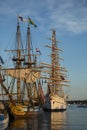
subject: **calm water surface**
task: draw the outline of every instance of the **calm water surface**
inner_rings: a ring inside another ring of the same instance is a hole
[[[37,117],[33,116],[35,117],[30,117],[26,119],[16,119],[13,121],[11,121],[7,130],[87,130],[87,108],[80,108],[76,106],[71,106],[66,110],[68,111],[62,112],[51,112],[53,113],[48,112],[44,112]]]

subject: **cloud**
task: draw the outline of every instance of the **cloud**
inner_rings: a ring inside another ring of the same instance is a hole
[[[53,26],[58,29],[66,31],[77,34],[79,33],[83,33],[83,32],[87,31],[87,13],[86,15],[87,10],[86,6],[87,4],[85,3],[86,1],[84,0],[80,1],[82,0],[77,0],[77,2],[74,0],[69,0],[71,1],[67,0],[68,1],[61,0],[61,1],[58,5],[58,1],[57,0],[55,5],[54,3],[52,7],[50,1],[49,4],[50,2],[49,11],[49,18],[51,22],[50,21],[50,26]]]
[[[48,27],[48,29],[55,28],[61,31],[68,32],[70,32],[76,34],[82,33],[87,31],[87,13],[86,15],[87,9],[87,4],[86,0],[52,0],[43,0],[45,1],[36,0],[38,1],[34,0],[33,1],[23,0],[21,3],[21,0],[17,1],[19,0],[11,1],[13,0],[5,0],[5,3],[4,1],[0,1],[0,13],[1,19],[9,18],[10,19],[14,17],[14,15],[20,14],[25,17],[31,16],[29,17],[33,18],[38,21],[39,27],[45,29],[45,27]]]

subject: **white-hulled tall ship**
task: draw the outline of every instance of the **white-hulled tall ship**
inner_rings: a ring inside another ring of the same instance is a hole
[[[56,31],[54,30],[52,30],[52,36],[51,40],[52,44],[51,46],[47,45],[45,46],[48,47],[50,50],[51,48],[51,64],[43,63],[43,66],[49,69],[45,70],[45,72],[47,72],[49,76],[50,77],[47,77],[48,90],[45,101],[44,107],[43,107],[45,111],[61,111],[66,110],[67,106],[66,101],[66,96],[64,94],[63,88],[64,86],[68,86],[68,84],[66,84],[68,81],[66,79],[65,71],[66,73],[67,71],[64,67],[60,66],[59,59],[60,61],[59,52],[63,50],[59,49],[57,44],[58,44],[57,40],[56,39]]]

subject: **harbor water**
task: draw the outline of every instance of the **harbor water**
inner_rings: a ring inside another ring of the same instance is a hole
[[[75,105],[71,105],[66,111],[62,112],[42,112],[40,115],[36,116],[32,116],[28,118],[24,119],[14,119],[12,122],[10,119],[9,128],[8,126],[7,130],[87,130],[87,108],[79,107],[78,107]]]

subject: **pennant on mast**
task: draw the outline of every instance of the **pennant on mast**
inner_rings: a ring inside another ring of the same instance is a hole
[[[34,26],[35,27],[37,27],[37,25],[32,21],[30,17],[28,18],[28,22]]]
[[[28,20],[20,16],[18,16],[18,20],[20,20],[24,22],[28,22],[26,21]]]
[[[34,22],[30,17],[28,19],[21,17],[23,16],[18,16],[18,20],[25,22],[27,22],[35,27],[37,27],[37,26]]]

